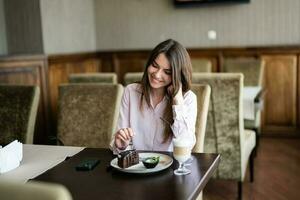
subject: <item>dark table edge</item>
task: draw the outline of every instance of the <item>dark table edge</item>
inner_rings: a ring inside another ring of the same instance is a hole
[[[196,200],[201,191],[203,191],[204,188],[207,183],[210,179],[210,178],[217,168],[219,164],[220,160],[220,155],[219,153],[215,160],[210,167],[207,172],[203,177],[203,179],[204,181],[199,183],[199,186],[197,188],[192,194],[190,199],[195,200]]]

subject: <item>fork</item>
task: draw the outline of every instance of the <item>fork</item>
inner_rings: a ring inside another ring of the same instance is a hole
[[[133,142],[131,138],[129,142],[129,146],[133,151],[134,147]]]

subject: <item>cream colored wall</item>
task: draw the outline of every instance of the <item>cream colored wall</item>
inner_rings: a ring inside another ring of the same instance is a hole
[[[96,51],[95,27],[95,23],[94,4],[94,0],[40,0],[41,10],[42,26],[44,50],[45,54],[51,54],[70,53]]]
[[[247,4],[204,6],[192,8],[175,8],[172,0],[132,0],[128,1],[120,0],[95,0],[96,31],[97,49],[101,50],[120,49],[147,49],[151,48],[159,42],[168,38],[172,38],[176,39],[186,46],[191,48],[206,47],[251,46],[280,45],[300,45],[300,0],[251,0],[251,3]],[[216,30],[217,34],[217,39],[213,41],[207,39],[207,32],[210,30]]]
[[[168,38],[173,38],[179,41],[185,46],[191,48],[211,47],[248,46],[293,45],[300,45],[300,0],[253,0],[248,4],[202,6],[191,8],[175,8],[172,0],[54,0],[40,0],[43,51],[47,54],[86,52],[98,50],[150,49],[159,42]],[[0,14],[0,54],[7,52],[4,17],[3,11]],[[207,38],[208,30],[217,30],[217,39],[213,41]],[[0,10],[3,10],[3,0],[0,0]]]
[[[0,55],[4,55],[7,54],[7,50],[6,33],[5,20],[4,11],[4,7],[3,0],[0,0]]]

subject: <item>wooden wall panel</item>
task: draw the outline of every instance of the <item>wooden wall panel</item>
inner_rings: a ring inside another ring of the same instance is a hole
[[[93,54],[89,56],[79,56],[81,55],[73,56],[67,56],[61,57],[57,56],[49,57],[49,70],[48,74],[49,84],[49,92],[51,112],[51,132],[54,133],[56,132],[56,121],[57,111],[58,89],[59,85],[62,84],[68,83],[68,76],[73,73],[84,73],[101,72],[101,59],[94,57],[95,55]]]
[[[212,64],[212,72],[217,72],[221,70],[219,69],[221,58],[220,60],[221,55],[220,52],[201,51],[193,50],[188,50],[189,54],[190,54],[190,58],[193,59],[201,58],[209,60]]]
[[[1,67],[0,72],[0,81],[1,83],[16,84],[25,85],[23,84],[30,85],[39,85],[40,81],[38,75],[38,66],[33,66],[21,67],[16,66],[12,67],[8,67],[10,68],[5,67]]]
[[[47,81],[45,76],[47,69],[47,62],[46,57],[42,56],[30,56],[28,57],[18,57],[4,58],[0,59],[0,83],[12,84],[29,85],[36,85],[40,87],[41,93],[36,123],[36,126],[34,138],[34,143],[39,144],[43,144],[47,143],[47,138],[49,133],[48,124],[48,102]]]
[[[100,58],[101,62],[101,72],[114,72],[114,67],[115,69],[114,64],[113,57],[114,57],[112,53],[100,53],[98,54],[98,58]]]
[[[263,116],[263,132],[286,132],[291,132],[296,131],[297,127],[297,55],[266,55],[261,57],[265,62],[265,72],[264,83],[266,91],[265,102]]]
[[[137,52],[133,53],[120,53],[114,54],[113,58],[114,64],[114,72],[116,72],[118,76],[118,81],[121,83],[123,83],[125,73],[130,72],[143,72],[144,70],[144,68],[148,58],[148,53],[144,52],[135,53]]]

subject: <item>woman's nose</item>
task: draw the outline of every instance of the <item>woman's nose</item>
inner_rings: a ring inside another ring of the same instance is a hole
[[[154,74],[156,79],[157,78],[160,78],[161,76],[161,72],[162,74],[161,70],[157,70]]]

